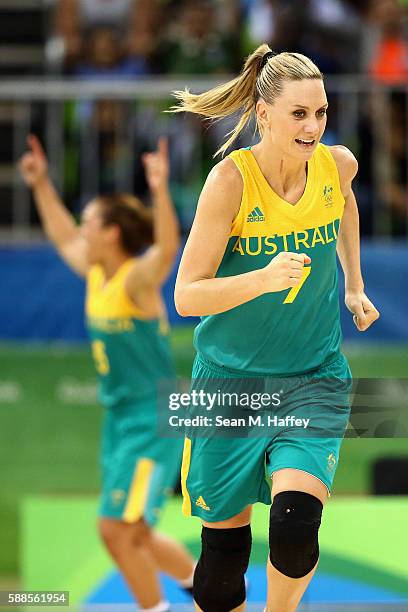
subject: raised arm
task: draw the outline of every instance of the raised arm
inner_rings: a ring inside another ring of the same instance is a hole
[[[263,268],[231,277],[215,277],[227,245],[233,221],[238,212],[242,196],[243,185],[241,176],[233,161],[227,158],[214,167],[207,179],[200,197],[194,222],[180,264],[175,291],[175,302],[178,313],[183,316],[203,316],[224,312],[249,301],[267,292],[280,291],[299,284],[301,277],[304,263],[310,263],[310,259],[303,254],[281,253],[272,259],[271,263]]]
[[[141,256],[137,258],[134,266],[127,277],[126,284],[128,293],[132,297],[136,296],[142,286],[160,286],[167,278],[173,266],[180,245],[179,226],[168,186],[169,174],[168,146],[166,138],[159,138],[158,149],[154,152],[145,154],[142,159],[144,165],[147,181],[152,198],[153,210],[153,231],[154,241],[152,246]]]
[[[30,135],[27,140],[29,151],[23,155],[19,163],[20,172],[26,184],[31,188],[36,206],[45,232],[67,264],[83,277],[87,273],[86,245],[73,218],[62,202],[53,186],[48,174],[48,163],[43,149],[36,136]]]
[[[359,214],[355,196],[352,189],[352,182],[357,172],[358,166],[357,161],[354,156],[345,146],[333,146],[331,151],[338,167],[342,193],[345,199],[345,207],[338,238],[337,251],[345,278],[345,304],[352,314],[355,325],[359,331],[365,331],[379,316],[379,312],[365,294],[360,262]]]

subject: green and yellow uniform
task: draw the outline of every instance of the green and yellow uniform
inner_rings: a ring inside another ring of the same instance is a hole
[[[311,258],[311,265],[305,265],[301,283],[292,289],[265,294],[224,313],[203,317],[194,334],[194,343],[197,353],[193,369],[193,386],[203,388],[207,379],[285,377],[290,407],[301,401],[298,389],[312,381],[325,379],[350,380],[351,374],[346,360],[340,351],[342,336],[340,327],[336,253],[336,245],[344,204],[337,167],[328,147],[319,144],[308,164],[307,178],[304,194],[294,206],[276,194],[265,179],[250,149],[239,149],[230,155],[240,172],[243,180],[243,193],[239,212],[233,222],[228,243],[216,276],[223,277],[237,275],[264,267],[281,251],[305,253]],[[183,463],[184,512],[195,514],[208,521],[224,520],[240,512],[247,504],[259,501],[270,503],[270,479],[264,476],[284,467],[298,469],[314,474],[330,490],[338,460],[341,437],[329,438],[323,434],[301,438],[284,431],[268,438],[242,439],[186,438]],[[349,410],[348,401],[337,409],[346,416]]]
[[[99,397],[106,410],[104,423],[101,454],[102,472],[102,494],[100,515],[132,522],[142,517],[150,524],[154,523],[168,491],[175,481],[179,465],[181,450],[178,442],[157,438],[157,388],[161,381],[173,378],[174,373],[170,352],[167,320],[149,318],[130,300],[125,288],[125,280],[134,262],[129,258],[110,280],[106,280],[101,266],[94,266],[90,269],[87,280],[86,317],[94,360],[99,377]]]

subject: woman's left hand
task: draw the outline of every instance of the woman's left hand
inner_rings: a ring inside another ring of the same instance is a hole
[[[147,181],[149,188],[152,192],[156,191],[161,188],[167,188],[169,176],[169,166],[168,143],[167,138],[163,137],[160,137],[156,151],[143,154],[141,159],[144,166]]]
[[[368,298],[364,292],[355,292],[347,291],[345,297],[345,303],[348,309],[353,315],[353,320],[356,326],[359,331],[365,331],[379,318],[380,314],[379,312]]]

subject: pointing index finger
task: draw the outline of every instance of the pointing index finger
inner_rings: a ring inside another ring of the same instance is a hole
[[[46,158],[46,156],[43,148],[37,136],[33,134],[30,134],[27,139],[28,144],[34,154],[43,157],[41,158]]]
[[[167,157],[168,155],[168,138],[163,136],[159,138],[158,145],[158,152],[163,156]]]

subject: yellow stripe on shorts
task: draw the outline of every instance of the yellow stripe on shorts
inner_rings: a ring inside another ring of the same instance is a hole
[[[125,522],[134,522],[142,518],[144,514],[151,479],[155,464],[153,460],[146,458],[144,458],[139,460],[135,467],[135,471],[130,489],[128,498],[124,512],[122,517]]]
[[[191,516],[191,500],[187,488],[187,479],[190,467],[191,457],[191,439],[185,437],[184,445],[182,462],[181,473],[181,486],[183,498],[182,511],[185,516]]]

